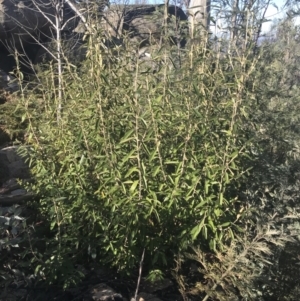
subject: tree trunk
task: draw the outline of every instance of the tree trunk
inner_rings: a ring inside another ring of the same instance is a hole
[[[199,30],[199,26],[202,26],[203,29],[208,30],[209,30],[209,26],[210,4],[210,0],[191,0],[190,3],[188,11],[189,17],[189,22],[190,24],[192,37],[195,31],[195,30]]]

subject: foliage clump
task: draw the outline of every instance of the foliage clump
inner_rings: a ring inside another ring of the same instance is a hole
[[[162,49],[162,57],[153,53],[153,63],[162,67],[154,74],[141,68],[148,63],[133,55],[131,49],[126,49],[116,58],[91,44],[86,62],[81,70],[72,70],[72,80],[65,73],[63,113],[58,123],[56,116],[57,108],[52,96],[44,94],[44,107],[31,113],[28,139],[31,170],[36,182],[30,188],[41,196],[40,208],[51,222],[51,228],[60,238],[51,242],[57,249],[57,256],[68,257],[71,250],[78,249],[72,256],[84,256],[90,250],[96,258],[128,272],[137,264],[141,252],[145,247],[149,268],[171,264],[168,258],[196,241],[205,247],[214,250],[233,238],[241,205],[237,200],[239,180],[246,171],[240,164],[247,151],[247,139],[243,134],[244,105],[241,98],[235,97],[244,93],[244,81],[248,75],[243,61],[236,63],[235,68],[241,68],[241,76],[228,81],[230,74],[222,68],[224,62],[220,61],[220,68],[213,71],[209,63],[215,54],[201,45],[193,51],[194,59],[191,66],[187,59],[180,69],[173,66],[167,49]],[[43,91],[55,92],[54,83]],[[33,95],[28,101],[37,102]],[[108,65],[102,62],[109,59]]]
[[[193,294],[208,300],[269,300],[282,297],[287,291],[274,288],[274,279],[284,278],[280,254],[295,245],[299,235],[299,205],[298,192],[299,172],[297,111],[291,110],[297,103],[299,93],[294,76],[298,71],[293,67],[298,58],[295,52],[285,50],[280,46],[287,38],[278,26],[278,40],[265,41],[259,46],[250,24],[256,21],[251,19],[237,29],[229,39],[212,39],[202,31],[200,38],[188,41],[185,49],[165,43],[149,45],[150,58],[142,57],[125,35],[122,44],[103,48],[103,32],[97,30],[88,38],[86,59],[77,67],[64,61],[64,72],[57,74],[55,62],[46,66],[40,75],[40,86],[21,98],[19,106],[27,109],[21,118],[28,126],[25,143],[21,153],[27,156],[34,181],[27,184],[29,189],[40,197],[37,206],[40,216],[50,224],[46,242],[31,260],[35,274],[51,283],[59,283],[66,287],[78,282],[83,275],[74,271],[74,263],[99,263],[113,267],[126,274],[132,274],[145,251],[144,267],[150,278],[172,268],[177,258],[174,274],[184,299]],[[183,274],[182,266],[192,261],[197,262],[193,277]],[[291,32],[297,37],[298,28],[291,25]],[[296,49],[297,39],[289,39],[292,44]]]

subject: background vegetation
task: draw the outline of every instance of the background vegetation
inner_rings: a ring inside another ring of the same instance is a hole
[[[141,255],[145,252],[143,273],[151,279],[162,277],[171,272],[185,301],[194,294],[198,300],[297,300],[299,296],[296,264],[298,260],[299,216],[299,131],[298,127],[299,73],[299,28],[289,17],[275,24],[268,38],[259,39],[262,19],[244,10],[237,13],[234,6],[224,22],[228,22],[229,34],[224,37],[214,37],[200,30],[194,33],[194,40],[187,39],[187,45],[183,50],[168,42],[168,29],[161,44],[153,42],[150,46],[151,59],[141,59],[125,35],[123,45],[108,48],[100,46],[104,34],[97,26],[88,38],[86,58],[78,67],[63,61],[63,73],[57,73],[56,62],[43,66],[38,74],[40,83],[36,88],[24,86],[16,97],[18,106],[7,113],[11,121],[3,123],[7,132],[15,128],[16,121],[26,122],[22,154],[27,156],[34,181],[25,185],[39,197],[39,202],[32,204],[36,211],[35,222],[40,220],[45,224],[38,237],[34,239],[34,232],[24,224],[23,241],[10,265],[3,265],[3,275],[14,275],[15,269],[34,276],[39,280],[57,284],[65,288],[79,283],[83,275],[76,267],[76,263],[87,266],[91,262],[111,267],[123,275],[131,275],[137,272]],[[12,253],[7,238],[15,234],[6,231],[7,241],[3,252]],[[258,4],[251,7],[249,11],[258,12]]]

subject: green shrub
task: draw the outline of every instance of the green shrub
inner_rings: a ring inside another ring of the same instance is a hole
[[[137,39],[134,44],[125,36],[117,44],[109,41],[110,48],[104,47],[102,32],[96,32],[88,38],[86,59],[77,66],[72,65],[70,57],[62,56],[63,74],[57,74],[57,64],[53,62],[39,68],[39,84],[34,90],[32,85],[21,88],[20,95],[1,105],[0,129],[12,137],[22,138],[26,127],[26,140],[21,152],[29,161],[34,181],[27,184],[28,188],[39,196],[38,209],[38,223],[43,222],[43,227],[23,227],[16,242],[14,223],[10,234],[9,223],[2,228],[2,245],[7,247],[6,254],[12,254],[9,245],[20,244],[20,248],[13,253],[17,261],[2,262],[6,267],[0,271],[7,284],[21,278],[28,282],[36,278],[68,287],[78,282],[83,275],[75,266],[88,263],[109,265],[126,274],[134,272],[145,249],[144,267],[151,280],[161,277],[174,266],[174,259],[178,259],[175,275],[184,298],[193,293],[203,300],[294,300],[298,299],[296,271],[299,230],[299,133],[298,124],[299,76],[297,67],[299,62],[299,28],[288,19],[277,25],[273,39],[263,41],[258,48],[256,33],[261,24],[257,20],[259,6],[254,6],[252,15],[233,8],[229,21],[230,39],[210,39],[202,32],[201,37],[188,40],[185,50],[166,42],[179,33],[171,30],[155,44],[146,46],[152,57],[140,58]],[[196,262],[194,274],[184,273],[180,265],[188,265],[191,260]],[[11,212],[18,218],[20,209]],[[161,14],[155,14],[155,19],[161,19]],[[8,216],[1,216],[5,224]]]
[[[294,300],[298,298],[295,270],[299,233],[299,207],[298,86],[298,28],[288,21],[278,25],[275,40],[264,41],[259,47],[255,44],[257,24],[251,29],[244,18],[230,19],[239,23],[230,39],[210,40],[203,33],[200,40],[189,41],[186,50],[164,43],[147,46],[152,58],[140,58],[136,46],[124,36],[123,43],[107,48],[103,47],[101,33],[96,33],[88,39],[86,60],[76,67],[64,57],[62,74],[58,76],[55,62],[42,67],[39,75],[39,85],[34,91],[23,87],[21,95],[16,101],[3,105],[6,114],[0,113],[0,125],[11,134],[20,133],[28,125],[24,147],[20,152],[28,157],[34,179],[27,187],[41,198],[37,205],[39,219],[44,222],[43,233],[28,233],[30,248],[23,244],[21,256],[27,266],[26,273],[31,275],[30,266],[38,278],[67,287],[77,283],[83,275],[74,266],[79,263],[106,264],[128,274],[134,272],[145,249],[144,267],[150,279],[161,277],[174,266],[174,258],[178,263],[175,274],[183,297],[194,294],[203,300]],[[190,260],[197,262],[195,273],[183,272],[181,265],[189,266]],[[283,260],[287,253],[290,260]]]
[[[299,185],[299,131],[298,127],[299,113],[299,90],[298,85],[299,81],[297,68],[299,57],[299,27],[294,25],[292,21],[288,19],[274,27],[273,39],[264,41],[256,51],[255,56],[258,60],[252,73],[247,83],[247,88],[251,92],[252,102],[247,104],[247,117],[244,124],[245,134],[252,138],[249,152],[250,162],[246,160],[242,163],[252,167],[251,171],[240,182],[240,190],[239,199],[243,201],[245,210],[243,218],[239,224],[244,231],[235,237],[233,241],[222,250],[209,254],[205,253],[201,248],[195,248],[180,258],[175,274],[181,289],[182,294],[186,301],[189,294],[196,294],[202,301],[209,300],[259,300],[263,301],[278,300],[299,300],[299,278],[297,273],[299,261]],[[184,261],[188,262],[191,258],[197,269],[192,276],[184,272]]]
[[[53,72],[43,74],[44,84],[41,94],[32,94],[26,100],[26,108],[31,103],[41,103],[40,107],[27,112],[30,123],[27,134],[27,147],[22,151],[29,153],[31,170],[36,181],[30,188],[41,197],[39,208],[50,222],[53,238],[48,241],[48,251],[52,261],[40,267],[47,274],[54,268],[63,267],[62,263],[80,259],[87,260],[89,256],[129,273],[139,260],[142,250],[146,249],[145,262],[148,269],[171,266],[175,254],[193,244],[200,245],[204,250],[221,248],[235,236],[235,232],[240,230],[237,222],[241,217],[240,210],[243,206],[238,200],[239,182],[246,172],[241,162],[248,156],[248,139],[243,121],[246,113],[244,100],[250,97],[245,89],[247,80],[253,68],[245,56],[235,61],[229,56],[221,58],[208,48],[205,41],[187,51],[173,51],[172,47],[152,47],[152,58],[149,62],[138,58],[130,46],[119,49],[119,56],[114,56],[115,49],[103,51],[94,40],[90,42],[87,58],[80,69],[69,68],[63,75],[63,107],[61,119],[57,123],[57,91]],[[171,62],[177,60],[176,52],[182,63],[181,69]]]
[[[22,140],[27,126],[25,120],[22,120],[22,116],[24,116],[25,112],[24,108],[19,106],[19,97],[16,95],[12,95],[7,101],[0,105],[0,145],[4,145],[4,144],[14,140],[18,139]]]

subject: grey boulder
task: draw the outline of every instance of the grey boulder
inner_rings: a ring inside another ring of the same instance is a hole
[[[16,0],[0,0],[0,41],[10,47],[20,47],[25,42],[32,42],[36,39],[47,38],[52,35],[51,21],[55,24],[55,9],[51,1],[47,0],[22,0],[24,1]],[[64,21],[68,21],[68,28],[74,28],[76,25],[76,21],[74,17],[74,12],[65,4],[64,13]]]
[[[25,179],[30,177],[29,167],[28,166],[25,162],[24,158],[20,157],[17,152],[18,148],[17,146],[9,146],[11,147],[7,147],[0,149],[0,181],[3,182],[7,181],[9,179],[14,178]]]

